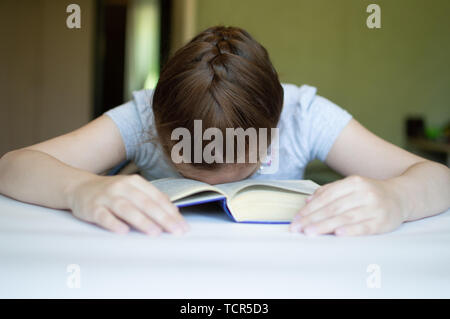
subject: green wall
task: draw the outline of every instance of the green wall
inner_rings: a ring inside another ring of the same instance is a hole
[[[267,48],[272,60],[280,75],[281,81],[298,84],[306,83],[318,87],[319,93],[345,108],[365,126],[380,136],[398,145],[404,145],[404,117],[410,114],[424,114],[428,125],[442,125],[450,119],[450,0],[370,0],[213,0],[197,0],[197,32],[216,24],[240,26],[248,31]],[[365,9],[370,2],[381,6],[381,29],[370,29],[365,25],[368,14]]]

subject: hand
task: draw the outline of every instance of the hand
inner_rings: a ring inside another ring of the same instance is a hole
[[[158,235],[164,230],[178,235],[188,230],[188,226],[179,212],[178,208],[170,202],[168,197],[139,175],[100,176],[95,175],[77,186],[70,192],[68,202],[74,216],[86,221],[94,223],[109,230],[120,233],[127,233],[130,225],[143,232],[150,235]]]
[[[291,223],[290,230],[294,232],[303,232],[309,235],[314,235],[331,233],[350,236],[375,234],[394,230],[406,220],[407,216],[401,200],[397,193],[397,189],[386,180],[377,180],[356,176],[351,176],[342,180],[325,185],[316,190],[316,192],[307,199],[307,204],[300,210]]]

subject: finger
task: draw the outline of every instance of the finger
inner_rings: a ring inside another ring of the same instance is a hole
[[[337,229],[344,226],[348,225],[352,225],[356,223],[360,223],[366,221],[371,220],[375,217],[367,214],[367,209],[361,206],[348,210],[343,213],[338,215],[321,221],[310,225],[303,230],[305,234],[310,235],[316,235],[332,233]]]
[[[92,219],[91,221],[100,226],[108,230],[118,233],[123,234],[129,232],[129,227],[124,223],[117,218],[105,207],[100,207],[95,210],[92,215]]]
[[[364,185],[365,181],[364,177],[353,175],[355,176],[350,176],[338,181],[331,183],[325,185],[316,190],[313,195],[309,196],[307,199],[307,205],[299,211],[299,215],[306,215],[319,208],[336,199],[352,192]]]
[[[338,236],[354,236],[369,235],[381,232],[377,229],[375,220],[371,219],[371,220],[362,221],[362,222],[350,225],[345,225],[341,227],[339,227],[335,230],[335,234]]]
[[[132,179],[132,184],[140,190],[149,196],[159,204],[163,207],[162,208],[172,215],[181,222],[185,222],[177,207],[171,202],[169,197],[153,185],[144,179],[137,175],[136,174],[136,178]]]
[[[152,236],[158,236],[161,232],[161,228],[157,225],[147,216],[142,212],[128,200],[125,198],[119,198],[114,201],[109,208],[110,208],[113,213],[140,231]]]
[[[126,192],[126,197],[140,210],[144,213],[165,230],[172,233],[176,234],[180,234],[185,232],[189,229],[186,222],[181,215],[177,216],[170,214],[160,206],[158,202],[157,202],[149,196],[133,186],[130,187],[132,188],[128,188]]]
[[[172,203],[167,195],[163,193],[157,188],[149,182],[138,175],[134,175],[134,178],[130,182],[137,188],[149,196],[153,199],[158,201],[162,206],[165,209],[170,213],[175,214],[179,213],[178,208]]]
[[[345,180],[341,180],[323,186],[316,190],[316,192],[308,198],[307,203],[303,208],[299,210],[298,216],[306,216],[336,200],[341,197],[346,195],[352,192],[353,188]]]
[[[291,227],[293,231],[299,231],[311,225],[330,218],[340,214],[351,209],[360,205],[362,200],[354,194],[350,194],[342,197],[326,205],[321,207],[316,210],[305,216],[299,216],[293,220]]]

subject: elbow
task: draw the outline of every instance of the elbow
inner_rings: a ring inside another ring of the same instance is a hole
[[[0,181],[3,174],[1,173],[5,171],[5,168],[8,162],[10,162],[15,155],[15,153],[18,151],[14,150],[3,154],[0,158]]]
[[[0,180],[1,180],[11,163],[17,159],[17,157],[21,155],[24,151],[23,149],[16,149],[18,150],[14,150],[4,153],[0,158]]]
[[[0,186],[3,182],[3,178],[7,169],[7,163],[10,162],[11,158],[11,157],[15,156],[10,153],[13,153],[14,151],[10,152],[8,152],[4,154],[0,157]]]
[[[18,150],[14,150],[4,153],[0,158],[0,167],[2,162],[3,163],[12,160],[18,153],[22,152],[22,149],[16,149]]]
[[[431,162],[434,166],[436,169],[438,173],[437,174],[438,176],[442,176],[444,181],[444,188],[446,189],[446,193],[449,194],[450,192],[450,171],[449,167],[443,164],[435,162]],[[450,197],[448,197],[448,198],[450,202]]]
[[[447,176],[448,182],[450,182],[450,171],[449,167],[441,163],[435,162],[431,162],[435,167],[441,171],[444,176]]]
[[[449,167],[441,163],[426,159],[425,160],[419,161],[412,165],[426,165],[429,167],[433,167],[441,171],[448,176],[450,175],[450,171]]]
[[[10,151],[3,154],[0,158],[0,168],[4,162],[8,161],[13,157],[15,152],[17,151],[15,149],[14,151]]]

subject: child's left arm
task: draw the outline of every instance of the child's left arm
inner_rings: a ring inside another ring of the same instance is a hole
[[[347,177],[341,180],[322,186],[307,200],[307,204],[299,212],[291,224],[291,231],[303,231],[307,234],[317,234],[334,233],[338,235],[365,235],[392,231],[405,221],[411,221],[443,212],[450,206],[450,170],[444,165],[430,161],[412,154],[379,138],[359,124],[356,120],[352,119],[339,136],[327,156],[326,163],[333,169]]]

